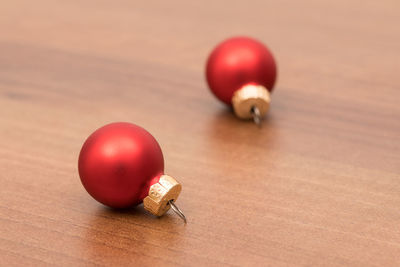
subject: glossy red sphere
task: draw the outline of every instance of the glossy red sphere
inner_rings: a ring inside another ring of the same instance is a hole
[[[256,40],[246,37],[233,37],[221,43],[213,50],[208,59],[206,70],[207,82],[212,92],[222,101],[231,106],[231,100],[235,91],[247,84],[256,84],[263,85],[271,92],[275,83],[277,70],[275,61],[271,53],[266,46]]]
[[[89,136],[83,145],[79,157],[78,167],[82,183],[89,194],[98,201],[108,206],[116,208],[123,208],[139,204],[148,194],[150,186],[157,182],[163,173],[164,167],[164,161],[161,149],[159,145],[152,135],[142,128],[130,123],[112,123],[98,129]]]

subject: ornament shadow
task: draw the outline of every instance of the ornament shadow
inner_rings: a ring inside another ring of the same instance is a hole
[[[211,168],[210,173],[217,173],[221,176],[225,175],[230,176],[234,168],[240,168],[243,170],[256,170],[266,162],[271,161],[279,151],[285,142],[281,127],[272,110],[263,118],[261,128],[258,128],[252,120],[242,120],[236,117],[230,108],[222,108],[217,110],[214,116],[210,116],[209,122],[205,129],[205,134],[202,139],[201,158],[205,159]]]
[[[85,253],[85,257],[95,260],[101,257],[107,256],[110,263],[117,262],[127,262],[134,259],[138,253],[142,254],[146,254],[146,248],[148,251],[148,244],[158,243],[172,246],[180,242],[180,235],[174,233],[179,233],[185,230],[184,224],[170,211],[161,217],[154,216],[145,211],[142,205],[136,207],[125,209],[114,209],[106,207],[99,207],[90,218],[88,224],[86,231],[84,232],[82,252]],[[168,235],[168,241],[164,240],[166,235]]]
[[[274,143],[279,142],[280,136],[279,127],[274,115],[273,111],[271,111],[264,117],[262,119],[261,128],[257,127],[253,120],[243,120],[236,117],[232,109],[227,107],[220,107],[211,118],[207,127],[207,140],[214,145],[225,144],[229,142],[235,143],[258,144],[261,142],[260,147],[264,147]]]

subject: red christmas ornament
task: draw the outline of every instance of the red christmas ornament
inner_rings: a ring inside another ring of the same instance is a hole
[[[208,59],[206,70],[206,74],[208,85],[215,96],[228,105],[232,106],[237,116],[244,119],[253,118],[259,122],[261,116],[262,116],[268,111],[270,100],[270,92],[272,92],[276,79],[276,63],[271,53],[266,46],[256,40],[246,37],[235,37],[224,41],[217,46],[211,53]]]
[[[132,123],[110,123],[100,128],[90,135],[84,143],[80,152],[78,166],[81,181],[86,190],[93,198],[107,206],[115,208],[125,208],[137,205],[143,202],[145,209],[158,216],[163,215],[171,206],[184,220],[184,216],[174,204],[181,190],[181,185],[173,178],[164,174],[164,161],[161,149],[154,137],[144,129]]]

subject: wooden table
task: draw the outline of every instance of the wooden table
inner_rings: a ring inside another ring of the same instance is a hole
[[[0,266],[51,265],[218,266],[400,266],[400,32],[399,1],[316,1],[245,1],[241,3],[208,1],[52,1],[9,1],[0,2]],[[147,214],[141,206],[126,212],[113,211],[94,201],[82,187],[77,170],[77,158],[83,141],[96,128],[113,121],[131,121],[146,128],[157,138],[164,152],[167,173],[177,178],[184,186],[178,204],[188,218],[187,226],[171,212],[159,219]],[[250,122],[240,121],[211,95],[204,80],[204,65],[209,52],[220,40],[239,34],[253,36],[268,44],[275,55],[279,66],[279,80],[273,96],[272,108],[261,130]]]

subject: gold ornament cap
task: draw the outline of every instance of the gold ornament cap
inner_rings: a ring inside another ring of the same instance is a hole
[[[181,184],[171,177],[167,175],[162,175],[157,183],[154,184],[150,187],[148,196],[144,198],[143,203],[146,210],[153,214],[157,216],[161,216],[170,209],[173,204],[177,199],[180,193],[182,188]]]
[[[254,117],[252,109],[256,108],[259,110],[260,116],[264,116],[267,112],[269,108],[270,104],[270,94],[268,90],[262,85],[258,85],[250,84],[251,85],[246,85],[241,88],[235,92],[232,98],[232,103],[234,111],[237,116],[242,119],[250,119]]]

